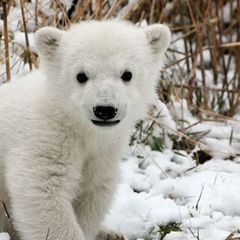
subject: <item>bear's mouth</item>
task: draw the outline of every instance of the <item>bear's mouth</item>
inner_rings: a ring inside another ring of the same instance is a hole
[[[91,120],[94,125],[101,127],[109,127],[117,125],[120,121],[121,120],[109,121],[105,121]]]

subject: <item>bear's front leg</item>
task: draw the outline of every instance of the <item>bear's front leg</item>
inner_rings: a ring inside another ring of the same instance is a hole
[[[82,229],[87,240],[124,240],[125,238],[123,234],[119,231],[110,228],[106,226],[102,226],[102,221],[104,221],[104,218],[111,205],[113,192],[112,189],[108,189],[103,186],[98,186],[94,191],[90,191],[84,192],[80,199],[79,204],[77,210],[77,214],[79,223],[82,227]]]
[[[29,156],[25,158],[13,155],[7,159],[8,163],[6,167],[6,184],[10,199],[10,208],[14,226],[21,240],[42,240],[46,239],[51,240],[85,240],[83,232],[77,221],[74,211],[72,207],[71,190],[67,188],[66,181],[70,181],[65,177],[68,171],[63,163],[54,163],[45,158],[31,159]]]
[[[82,229],[87,240],[116,240],[125,239],[122,233],[120,232],[102,225],[105,217],[108,211],[111,206],[116,188],[116,182],[118,178],[118,166],[111,166],[111,172],[107,172],[107,167],[103,165],[104,171],[98,164],[98,172],[96,171],[89,176],[91,177],[86,177],[88,184],[85,184],[86,186],[84,191],[76,203],[75,206],[79,224],[82,226]],[[101,172],[104,176],[102,178],[98,177]],[[94,169],[93,165],[90,169]],[[84,172],[88,172],[87,170]]]

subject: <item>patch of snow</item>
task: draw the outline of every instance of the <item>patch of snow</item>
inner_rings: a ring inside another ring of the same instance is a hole
[[[199,234],[200,238],[206,240],[214,239],[224,240],[232,231],[240,228],[240,209],[239,205],[240,199],[240,192],[239,188],[240,182],[239,170],[240,166],[236,163],[219,159],[212,160],[189,171],[183,171],[195,165],[193,160],[185,153],[187,160],[183,161],[183,155],[175,164],[172,160],[175,153],[170,154],[168,150],[161,153],[157,153],[138,145],[133,147],[135,152],[127,160],[121,163],[122,179],[113,209],[107,217],[106,222],[116,228],[124,232],[129,239],[146,238],[150,236],[154,239],[158,239],[159,227],[173,221],[180,224],[181,232],[174,232],[167,235],[164,239],[193,239],[191,234]],[[180,169],[176,175],[175,165]],[[223,166],[228,166],[225,170]],[[145,156],[143,153],[145,149]]]
[[[10,240],[10,237],[8,233],[0,233],[0,240]]]

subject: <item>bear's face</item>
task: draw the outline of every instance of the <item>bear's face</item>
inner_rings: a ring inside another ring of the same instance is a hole
[[[61,106],[74,114],[74,116],[84,121],[93,126],[102,127],[119,125],[122,122],[133,122],[141,117],[145,114],[148,104],[150,104],[154,97],[154,90],[157,80],[159,79],[163,56],[170,42],[170,33],[167,27],[159,24],[147,27],[146,29],[139,29],[132,25],[126,23],[114,21],[96,22],[98,21],[91,21],[74,25],[66,32],[51,28],[44,28],[38,31],[36,35],[36,45],[40,55],[42,66],[48,78],[49,86],[62,103]]]

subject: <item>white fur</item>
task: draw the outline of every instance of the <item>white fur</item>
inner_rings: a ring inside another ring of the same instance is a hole
[[[89,240],[106,238],[111,235],[111,239],[121,239],[121,234],[106,233],[106,228],[100,231],[102,221],[110,206],[116,186],[118,175],[118,163],[128,142],[131,128],[137,120],[143,117],[154,98],[154,89],[160,74],[164,54],[170,42],[170,33],[167,27],[159,24],[140,29],[128,23],[115,21],[107,21],[101,22],[91,21],[73,25],[69,31],[65,32],[49,27],[39,30],[36,34],[35,43],[40,56],[41,64],[40,69],[35,71],[16,82],[3,85],[0,89],[0,198],[4,200],[10,212],[16,231],[22,240],[45,240],[48,232],[48,240]],[[104,127],[95,126],[91,120],[95,118],[93,108],[97,105],[111,105],[118,109],[117,119],[122,120],[116,126]],[[6,231],[7,221],[0,206],[0,231]],[[76,78],[77,74],[84,71],[90,79],[86,83],[80,84]],[[131,82],[125,82],[120,78],[125,70],[131,71],[133,76]]]

